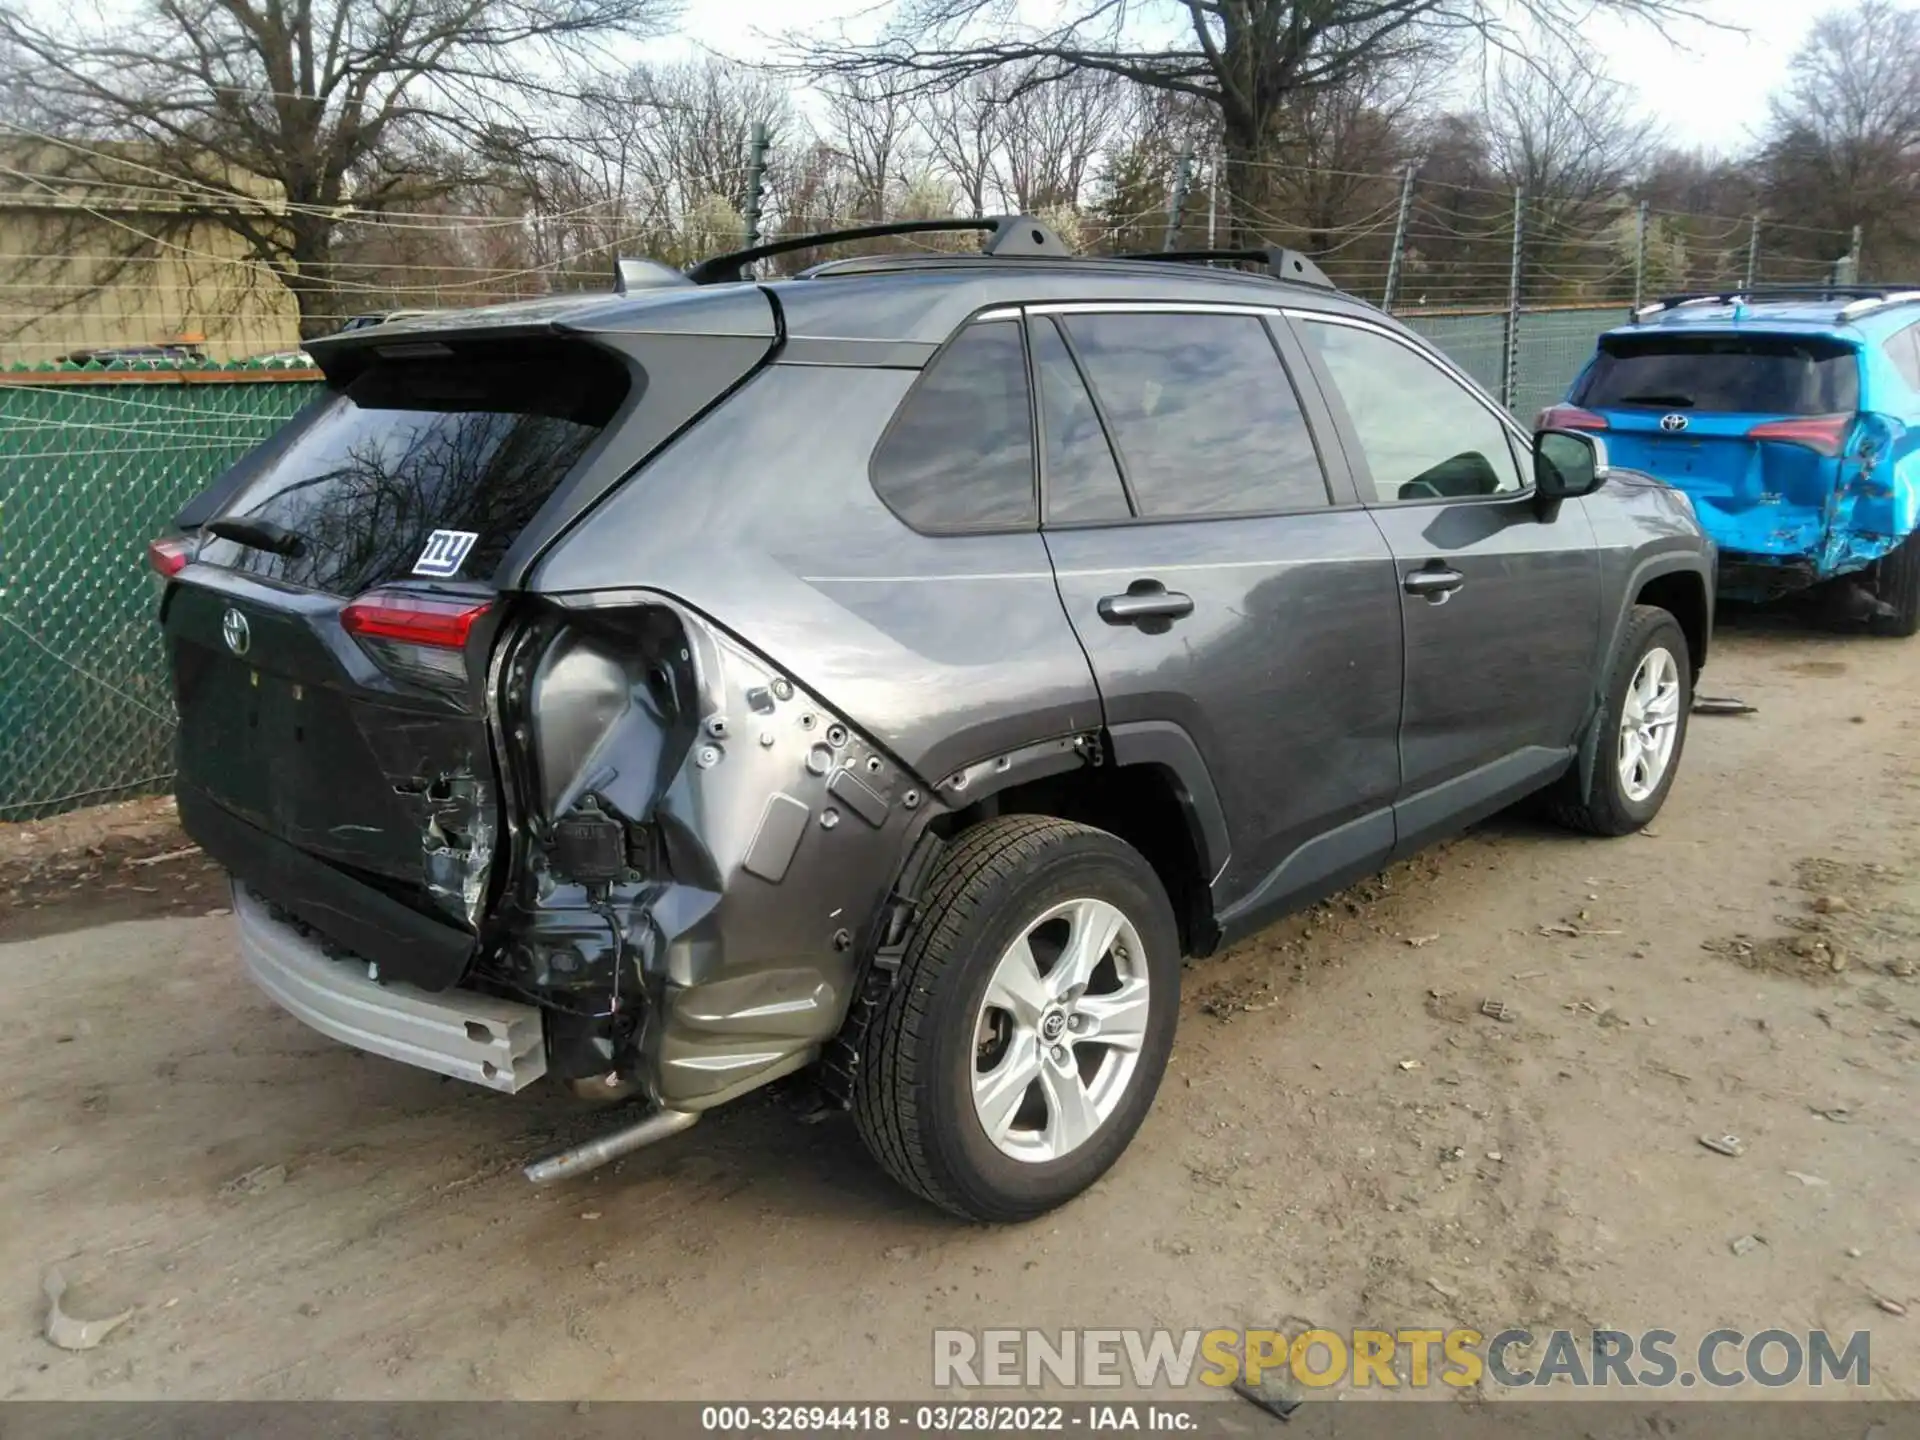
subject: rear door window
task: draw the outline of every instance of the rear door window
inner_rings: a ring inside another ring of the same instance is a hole
[[[890,508],[914,529],[931,534],[999,530],[1034,525],[1036,514],[1031,413],[1025,353],[1018,320],[978,322],[961,333],[927,368],[907,397],[874,454],[871,470],[874,487]]]
[[[1071,314],[1062,320],[1109,427],[1133,498],[1144,518],[1273,512],[1327,506],[1331,496],[1301,406],[1261,318],[1237,313],[1139,313]]]
[[[488,580],[521,532],[599,435],[629,391],[628,373],[614,358],[576,345],[559,347],[523,342],[509,350],[495,345],[454,352],[441,345],[428,357],[372,364],[310,416],[295,436],[236,496],[219,517],[267,522],[291,534],[296,553],[283,554],[230,540],[210,539],[199,554],[202,560],[311,589],[347,596],[413,575],[433,544],[442,560],[465,550],[456,570],[430,564],[420,572],[468,580]],[[436,531],[472,537],[471,541],[435,541]]]
[[[1799,415],[1820,415],[1855,411],[1859,403],[1858,357],[1850,345],[1821,337],[1749,334],[1677,335],[1607,336],[1572,402],[1588,408],[1641,408],[1665,411]]]

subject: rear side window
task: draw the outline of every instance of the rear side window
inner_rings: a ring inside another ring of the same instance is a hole
[[[1920,393],[1920,325],[1906,327],[1888,338],[1883,347],[1909,389]]]
[[[511,350],[493,345],[455,353],[435,345],[435,355],[366,368],[308,419],[295,437],[236,496],[221,516],[269,522],[291,533],[299,552],[287,556],[225,540],[209,540],[201,559],[302,587],[346,595],[411,576],[437,530],[475,537],[452,578],[487,580],[512,544],[610,420],[629,390],[629,374],[615,359],[584,347],[522,342]]]
[[[1686,335],[1607,336],[1572,402],[1591,408],[1644,408],[1660,410],[1793,415],[1819,415],[1855,411],[1859,403],[1858,361],[1853,348],[1841,342],[1817,337],[1736,334]]]
[[[1330,496],[1301,407],[1261,319],[1255,316],[1222,314],[1117,313],[1070,315],[1063,321],[1108,424],[1141,516],[1162,517],[1289,510],[1328,505]]]
[[[890,508],[917,531],[936,533],[1007,529],[1036,522],[1031,410],[1020,324],[1010,320],[977,323],[960,334],[921,376],[893,420],[874,455],[871,470],[874,487]]]

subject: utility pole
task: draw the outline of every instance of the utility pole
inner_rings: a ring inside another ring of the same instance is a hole
[[[1405,168],[1389,262],[1382,307],[1385,312],[1391,313],[1396,302],[1406,243],[1417,168],[1415,162],[1408,162]]]
[[[1191,179],[1192,149],[1183,149],[1178,159],[1169,206],[1167,221],[1162,248],[1163,252],[1173,250],[1180,232],[1181,217]]]
[[[1854,284],[1862,283],[1863,278],[1862,261],[1863,237],[1863,226],[1857,224],[1852,227],[1849,254],[1848,272],[1845,283]]]
[[[1645,279],[1649,222],[1649,203],[1642,199],[1637,208],[1637,214],[1634,271],[1633,311],[1637,315],[1644,302]]]
[[[1516,396],[1524,246],[1525,192],[1517,187],[1514,193],[1513,233],[1508,301],[1504,336],[1501,381],[1501,403],[1511,411]]]
[[[1745,289],[1751,291],[1755,286],[1758,275],[1758,257],[1760,234],[1760,216],[1756,213],[1751,218],[1745,282]]]
[[[768,127],[762,122],[757,121],[752,124],[748,161],[747,184],[743,213],[744,217],[744,244],[747,249],[759,244],[766,157],[769,149]]]

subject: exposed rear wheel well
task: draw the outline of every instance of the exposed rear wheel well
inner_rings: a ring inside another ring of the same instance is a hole
[[[1658,607],[1673,615],[1686,638],[1693,678],[1697,679],[1706,662],[1709,639],[1708,606],[1705,584],[1696,573],[1682,571],[1655,577],[1645,583],[1634,597],[1634,603]]]
[[[999,815],[1040,814],[1077,822],[1112,833],[1139,851],[1158,876],[1173,905],[1184,955],[1209,954],[1218,943],[1207,876],[1202,868],[1190,821],[1172,775],[1162,766],[1143,764],[1117,767],[1088,767],[1011,786],[935,823],[946,839],[974,824]]]

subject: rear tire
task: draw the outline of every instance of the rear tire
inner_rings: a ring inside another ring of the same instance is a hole
[[[858,1129],[874,1157],[906,1188],[952,1213],[981,1222],[1019,1222],[1055,1208],[1093,1184],[1122,1154],[1150,1108],[1169,1056],[1177,1018],[1181,956],[1174,914],[1158,877],[1136,850],[1110,834],[1048,816],[1006,816],[966,830],[939,860],[895,980],[866,1029],[851,1099]]]
[[[1877,597],[1892,609],[1892,615],[1875,617],[1870,626],[1873,633],[1898,638],[1912,637],[1920,628],[1920,531],[1916,531],[1878,562],[1875,576]]]
[[[1681,762],[1692,699],[1692,668],[1685,633],[1670,612],[1653,606],[1635,605],[1608,674],[1601,711],[1595,722],[1599,729],[1591,773],[1583,788],[1578,765],[1549,793],[1548,812],[1563,825],[1597,835],[1622,836],[1641,829],[1659,813]]]

